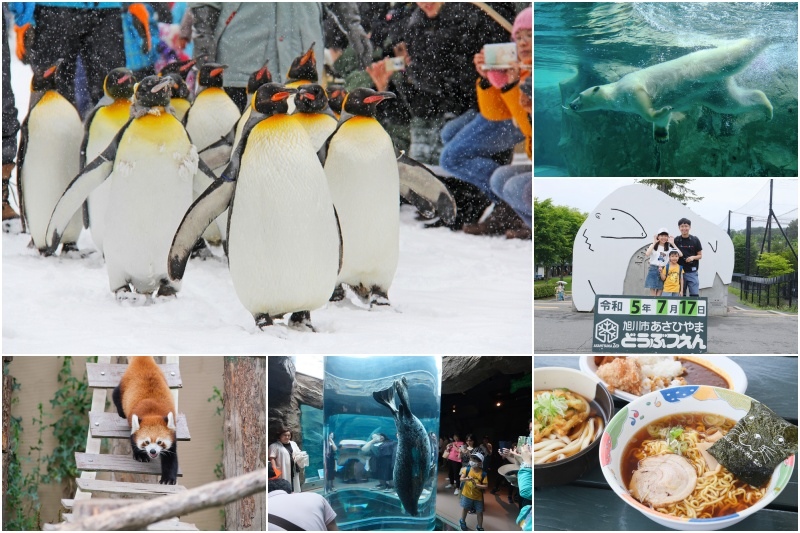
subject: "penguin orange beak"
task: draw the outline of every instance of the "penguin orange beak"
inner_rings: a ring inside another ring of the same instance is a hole
[[[221,66],[217,68],[210,71],[210,76],[212,77],[216,77],[222,74],[222,72],[229,66],[225,65],[221,65]]]
[[[379,103],[385,99],[392,99],[396,98],[395,94],[387,91],[388,92],[380,92],[374,95],[369,96],[364,99],[364,103],[368,104]]]
[[[183,72],[190,69],[196,64],[197,60],[196,58],[190,60],[185,64],[178,69],[182,72]]]
[[[132,76],[129,74],[128,74],[119,79],[118,78],[117,84],[121,85],[129,80]]]
[[[271,100],[274,102],[284,100],[292,94],[299,92],[295,89],[287,88],[284,91],[278,92],[272,95]]]
[[[315,42],[312,42],[312,43],[308,51],[301,57],[300,64],[303,65],[314,57],[314,52],[313,47],[315,46]]]

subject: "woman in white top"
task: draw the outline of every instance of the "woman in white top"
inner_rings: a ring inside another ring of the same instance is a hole
[[[282,479],[289,481],[292,485],[293,491],[299,493],[301,489],[299,472],[302,467],[302,461],[298,465],[298,461],[303,453],[295,442],[291,440],[292,434],[291,430],[283,428],[278,435],[278,440],[270,445],[268,452],[270,462],[273,464],[273,469],[280,470]]]
[[[680,250],[675,246],[674,239],[666,228],[661,228],[658,233],[654,236],[654,241],[646,251],[645,256],[649,258],[649,267],[645,282],[645,288],[650,288],[650,296],[660,296],[663,290],[663,282],[660,277],[659,272],[659,268],[665,266],[669,261],[669,253],[671,249],[675,249],[682,256]]]

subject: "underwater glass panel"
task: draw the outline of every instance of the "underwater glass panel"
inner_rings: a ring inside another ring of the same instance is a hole
[[[435,525],[435,491],[441,392],[441,356],[391,356],[349,357],[329,356],[325,358],[323,400],[323,435],[326,477],[324,495],[337,514],[337,526],[343,530],[433,530]]]
[[[306,483],[321,478],[320,472],[323,470],[323,448],[324,438],[322,433],[323,421],[323,411],[305,404],[300,404],[303,441],[303,450],[308,452],[310,464],[304,469],[305,479]]]

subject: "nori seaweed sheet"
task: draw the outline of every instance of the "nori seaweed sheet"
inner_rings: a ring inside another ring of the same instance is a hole
[[[753,401],[749,412],[722,438],[709,448],[708,452],[721,464],[738,478],[754,487],[760,487],[768,482],[776,466],[798,450],[798,428],[781,418],[768,408],[758,401]]]

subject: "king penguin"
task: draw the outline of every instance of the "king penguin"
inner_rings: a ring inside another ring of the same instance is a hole
[[[295,97],[296,109],[292,116],[296,117],[301,123],[311,139],[315,151],[319,151],[336,128],[337,120],[328,105],[328,97],[323,87],[318,84],[306,84],[300,86]]]
[[[199,157],[183,126],[169,107],[171,78],[148,76],[137,85],[134,104],[131,109],[131,118],[102,153],[88,164],[69,186],[55,207],[47,232],[48,250],[53,251],[62,237],[66,223],[93,189],[98,186],[113,172],[103,245],[110,286],[118,300],[141,300],[140,295],[174,296],[181,285],[169,279],[167,273],[167,256],[172,238],[183,215],[192,202],[192,182],[199,165]],[[213,177],[209,169],[201,164],[201,169]]]
[[[399,258],[399,196],[401,195],[425,215],[429,217],[437,213],[445,220],[452,220],[455,216],[456,205],[447,188],[424,166],[396,150],[390,137],[375,118],[378,103],[396,96],[390,92],[379,92],[366,88],[356,88],[346,96],[338,127],[327,141],[324,167],[341,227],[343,246],[342,266],[332,301],[340,300],[345,296],[341,283],[350,286],[362,301],[371,305],[389,305],[388,292],[394,278]]]
[[[72,179],[78,174],[80,165],[80,151],[84,128],[76,108],[56,90],[56,80],[63,60],[59,59],[55,64],[43,71],[34,73],[31,86],[31,102],[28,114],[22,123],[18,153],[18,186],[23,226],[31,235],[33,247],[37,248],[41,254],[47,254],[46,234],[47,226],[54,207]],[[82,228],[81,215],[77,213],[65,222],[62,253],[77,252],[77,241]]]
[[[237,296],[254,318],[257,326],[263,329],[273,324],[273,319],[290,312],[289,326],[313,330],[309,311],[325,305],[335,285],[340,261],[340,239],[335,212],[324,173],[307,134],[295,118],[287,115],[287,98],[296,91],[270,82],[259,88],[252,102],[253,112],[240,144],[235,149],[230,163],[221,176],[199,197],[188,211],[175,235],[169,256],[169,272],[173,279],[181,279],[196,238],[224,209],[229,208],[228,231],[228,253],[230,272]]]
[[[192,103],[191,92],[186,82],[187,77],[196,63],[196,59],[188,59],[190,60],[172,62],[164,66],[159,73],[160,76],[171,76],[174,80],[171,90],[171,99],[170,104],[175,110],[176,117],[182,122],[186,114],[190,108]]]
[[[206,63],[199,69],[198,82],[203,89],[197,94],[193,103],[185,117],[186,130],[197,150],[201,152],[227,135],[237,122],[241,115],[237,106],[223,88],[223,72],[228,66],[214,63]],[[196,198],[211,184],[202,173],[198,173],[194,180],[194,193]],[[216,225],[211,225],[204,236],[208,241],[218,243],[222,240],[221,229]],[[205,245],[199,241],[200,249]]]
[[[308,50],[303,54],[295,58],[292,62],[286,76],[286,87],[291,88],[297,88],[302,85],[314,83],[318,82],[319,77],[314,49],[316,43],[312,42]],[[289,114],[293,114],[295,110],[295,105],[294,98],[291,98],[287,101]]]
[[[84,168],[87,161],[92,161],[104,150],[129,119],[136,80],[132,72],[126,68],[117,68],[109,71],[104,81],[104,92],[110,103],[96,106],[89,114],[84,122],[84,136],[80,154],[80,169]],[[84,227],[89,228],[97,250],[102,254],[106,211],[108,207],[111,179],[108,179],[91,193],[84,207]]]

